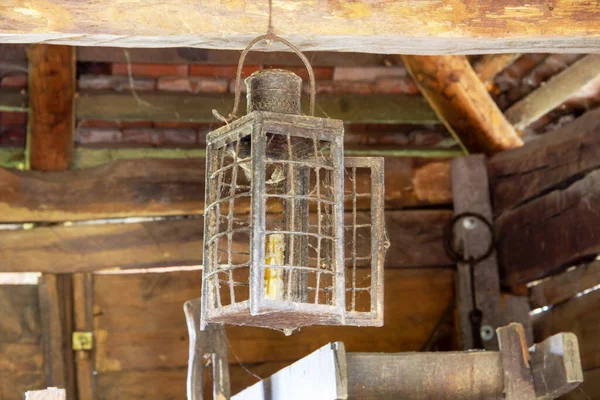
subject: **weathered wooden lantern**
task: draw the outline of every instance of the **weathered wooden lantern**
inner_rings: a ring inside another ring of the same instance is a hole
[[[203,281],[201,329],[211,322],[259,326],[282,330],[288,334],[294,329],[312,324],[381,326],[383,322],[383,261],[387,245],[383,216],[383,160],[379,158],[351,158],[343,160],[343,121],[301,115],[301,79],[291,72],[282,70],[262,70],[247,78],[247,115],[229,123],[207,135],[207,150]],[[311,79],[311,115],[314,114],[314,79],[309,62],[299,53],[308,68]],[[344,204],[353,211],[344,217]],[[357,177],[367,176],[360,181],[364,187],[357,187]],[[238,87],[235,110],[239,96],[239,70]],[[239,61],[242,66],[246,50]]]

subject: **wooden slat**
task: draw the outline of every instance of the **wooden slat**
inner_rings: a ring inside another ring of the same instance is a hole
[[[561,303],[568,300],[585,291],[600,285],[600,262],[595,262],[588,264],[579,266],[563,273],[546,278],[529,289],[529,296],[532,308],[540,308],[546,306],[550,306]]]
[[[95,331],[97,339],[97,369],[100,377],[106,371],[121,371],[182,368],[187,365],[188,351],[186,344],[187,331],[181,307],[184,300],[198,295],[201,281],[201,270],[163,273],[104,275],[96,275],[94,281],[96,310]],[[340,340],[345,343],[347,351],[416,351],[422,346],[451,301],[453,295],[452,270],[430,269],[393,270],[389,268],[386,272],[385,286],[385,325],[380,328],[358,327],[307,327],[289,337],[280,332],[261,328],[226,326],[229,344],[229,358],[232,363],[240,362],[247,363],[273,361],[295,361],[320,347],[329,341]],[[186,373],[183,369],[182,376],[184,382]],[[100,392],[106,389],[98,387]]]
[[[592,292],[570,300],[564,303],[556,305],[549,310],[536,315],[533,318],[536,341],[544,339],[554,334],[561,332],[571,332],[577,336],[579,342],[579,346],[582,365],[584,370],[589,370],[600,368],[600,341],[597,340],[600,335],[600,290],[596,290]]]
[[[586,371],[584,373],[584,380],[582,384],[571,392],[559,398],[559,400],[588,400],[593,399],[600,398],[600,368],[592,370]]]
[[[93,332],[93,277],[91,273],[75,273],[73,276],[73,297],[74,319],[74,330],[80,332]],[[93,351],[89,350],[79,350],[75,352],[75,362],[77,385],[77,400],[94,400],[94,362]]]
[[[122,160],[89,169],[48,173],[0,169],[0,217],[0,222],[46,221],[51,222],[85,220],[139,216],[159,216],[201,214],[204,207],[205,160],[196,158],[186,159],[156,159]],[[386,158],[386,209],[421,206],[446,206],[451,200],[448,160],[408,158]],[[103,151],[85,150],[76,153],[76,164],[80,155],[84,163],[91,164],[105,160]],[[369,186],[370,176],[360,175],[357,184],[358,189]],[[178,155],[176,150],[163,155]],[[121,156],[139,155],[126,153]]]
[[[465,149],[471,152],[483,152],[491,154],[512,148],[521,146],[523,142],[505,118],[470,65],[466,57],[462,56],[403,56],[403,60],[407,68],[417,83],[421,91],[437,114],[454,137],[459,139]]]
[[[552,9],[545,3],[519,3],[517,8],[512,2],[482,3],[467,0],[435,2],[381,3],[375,0],[357,0],[350,6],[344,2],[315,3],[307,0],[295,2],[291,9],[287,0],[273,1],[273,21],[277,34],[290,39],[304,51],[345,51],[408,54],[470,53],[544,51],[555,49],[559,51],[577,51],[598,49],[600,29],[596,23],[600,13],[593,2],[558,0],[552,3]],[[21,9],[5,8],[0,15],[4,21],[0,34],[0,41],[11,43],[40,42],[95,46],[108,45],[122,47],[195,47],[240,50],[254,37],[265,32],[269,14],[268,3],[256,0],[223,3],[217,2],[182,4],[175,0],[168,0],[155,4],[125,4],[117,0],[103,0],[82,5],[66,0],[58,0],[49,8],[27,5]],[[273,45],[269,50],[282,48]]]
[[[31,45],[28,50],[29,68],[29,80],[30,111],[28,126],[28,138],[29,164],[31,168],[47,171],[68,169],[71,165],[73,153],[73,133],[74,125],[73,102],[75,91],[75,53],[73,48],[66,46],[41,45]]]
[[[504,393],[506,400],[534,400],[536,399],[530,360],[530,356],[527,350],[528,347],[523,328],[518,324],[512,323],[507,326],[498,328],[497,333],[504,374]]]
[[[57,273],[82,272],[108,268],[131,268],[160,267],[178,265],[200,265],[202,261],[203,220],[199,217],[192,219],[180,219],[138,223],[62,226],[38,228],[30,230],[0,230],[0,272],[20,272],[35,271]],[[433,211],[398,211],[386,213],[386,222],[389,239],[395,244],[387,251],[387,267],[397,267],[448,266],[452,264],[445,253],[442,239],[443,229],[452,214],[448,211]]]
[[[587,113],[558,130],[546,134],[540,139],[529,142],[523,147],[498,154],[491,158],[488,166],[494,210],[496,216],[519,205],[530,201],[554,189],[568,186],[573,180],[578,179],[580,175],[600,166],[600,109]]]
[[[524,283],[547,276],[567,265],[600,253],[600,216],[592,205],[600,203],[600,170],[594,170],[565,189],[553,191],[514,210],[506,212],[495,221],[496,241],[506,284]]]
[[[0,90],[0,112],[28,112],[28,100],[27,96],[20,91],[3,89],[4,90]]]
[[[82,91],[76,101],[76,118],[81,119],[133,121],[174,121],[210,123],[215,121],[212,110],[229,110],[233,101],[233,95],[166,93],[138,93],[136,98],[129,93],[122,93],[95,91]],[[317,99],[316,116],[340,119],[347,123],[428,124],[438,124],[439,120],[424,99],[420,96],[398,95],[379,95],[375,96],[353,95],[319,95]],[[239,110],[246,110],[245,100],[241,99]],[[308,102],[304,102],[303,107],[307,112]]]
[[[600,55],[588,55],[575,63],[565,70],[552,78],[547,83],[536,90],[529,95],[512,106],[505,112],[506,118],[514,125],[515,129],[522,131],[535,121],[561,104],[585,85],[600,75]]]
[[[31,391],[26,393],[25,400],[66,400],[66,393],[65,389],[53,388],[37,391]]]

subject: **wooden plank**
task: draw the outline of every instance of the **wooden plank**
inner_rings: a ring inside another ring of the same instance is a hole
[[[328,344],[267,378],[260,381],[234,396],[231,400],[281,400],[285,399],[298,400],[310,398],[321,399],[348,399],[348,380],[346,366],[346,354],[344,344],[340,342]]]
[[[73,48],[66,46],[51,46],[43,45],[33,45],[28,49],[30,110],[28,126],[28,138],[29,164],[31,168],[47,171],[68,169],[72,161],[74,123],[73,100],[76,85],[75,78],[75,53]]]
[[[94,277],[94,291],[96,307],[95,334],[97,338],[97,370],[100,377],[103,372],[180,368],[187,367],[188,353],[185,343],[187,332],[181,305],[185,300],[198,295],[201,284],[201,270],[138,274],[99,274]],[[421,269],[397,270],[386,269],[384,306],[385,314],[385,324],[382,328],[362,327],[314,326],[305,328],[289,337],[278,331],[259,328],[238,326],[226,326],[229,344],[229,358],[231,363],[246,363],[280,361],[295,361],[317,349],[327,342],[338,340],[344,341],[347,351],[396,351],[417,351],[422,347],[451,301],[453,296],[452,271],[444,269]],[[100,392],[106,389],[98,388]]]
[[[587,55],[573,64],[568,68],[552,78],[545,84],[509,108],[505,113],[506,117],[514,126],[519,131],[523,131],[532,123],[564,102],[588,83],[596,78],[600,75],[600,55]]]
[[[503,269],[505,282],[510,285],[527,282],[542,278],[560,270],[561,267],[574,263],[586,257],[594,256],[600,252],[600,216],[591,205],[600,201],[600,170],[594,170],[564,189],[553,191],[544,196],[531,201],[514,210],[505,212],[495,222],[496,242]]]
[[[482,56],[480,60],[473,65],[473,69],[488,91],[493,89],[494,77],[512,64],[520,55],[519,53],[506,53],[504,54],[490,54]]]
[[[576,335],[578,339],[582,365],[584,370],[592,370],[600,367],[600,343],[598,339],[600,332],[600,290],[596,290],[590,293],[579,296],[561,304],[556,305],[549,310],[538,314],[533,317],[534,329],[536,340],[544,339],[560,332],[571,332]]]
[[[78,332],[93,332],[93,286],[91,273],[75,273],[73,276],[73,288],[74,330]],[[87,350],[79,350],[75,352],[75,362],[77,386],[77,398],[80,400],[93,400],[94,396],[94,356],[93,351]]]
[[[202,261],[203,222],[201,217],[144,222],[97,224],[85,224],[36,228],[28,230],[0,230],[0,272],[28,272],[33,271],[57,273],[82,272],[110,268],[144,268],[192,265],[200,265]],[[443,240],[443,228],[451,217],[451,212],[443,210],[422,211],[394,211],[385,213],[388,236],[392,243],[401,243],[401,246],[391,246],[387,253],[387,267],[411,267],[446,266],[452,265],[444,249]],[[357,218],[367,218],[363,213],[359,213]],[[241,241],[233,246],[244,245]]]
[[[600,398],[600,369],[593,369],[595,370],[584,371],[584,382],[578,387],[571,392],[559,398],[561,400],[588,400],[593,399]]]
[[[547,4],[527,3],[516,7],[510,1],[497,4],[480,3],[464,0],[436,3],[422,2],[402,4],[378,2],[374,0],[358,0],[350,6],[343,2],[314,3],[306,0],[298,2],[290,9],[288,1],[273,1],[273,21],[277,34],[290,39],[304,51],[347,51],[396,54],[419,54],[547,51],[551,49],[569,52],[593,51],[599,47],[600,28],[596,24],[600,13],[592,2],[557,0],[550,9]],[[60,0],[51,8],[46,9],[32,5],[17,9],[7,8],[0,15],[5,22],[0,31],[0,40],[6,43],[40,42],[75,45],[133,47],[195,47],[240,50],[254,37],[265,32],[269,14],[268,4],[257,0],[227,3],[225,8],[221,3],[198,3],[184,5],[174,0],[136,6],[126,5],[116,0],[103,0],[81,6],[66,0]],[[279,50],[280,46],[271,46],[267,50]]]
[[[216,122],[211,110],[228,110],[233,102],[233,95],[209,94],[165,93],[154,92],[142,93],[133,96],[129,93],[121,93],[97,91],[82,91],[76,100],[76,119],[135,121],[174,121],[207,123]],[[376,95],[370,96],[350,94],[346,95],[319,95],[317,99],[316,116],[340,119],[347,123],[417,124],[438,124],[439,120],[424,99],[420,96],[400,95]],[[240,110],[247,109],[243,97],[240,102]],[[307,112],[308,102],[303,102],[303,108]]]
[[[505,323],[501,306],[499,269],[495,250],[488,257],[472,266],[466,262],[458,262],[457,297],[457,307],[459,315],[461,342],[464,350],[471,349],[478,343],[486,349],[498,349],[498,343],[494,335],[489,335],[486,340],[472,325],[471,316],[472,310],[477,309],[482,313],[481,328],[488,325],[494,331]],[[490,202],[485,159],[483,155],[454,158],[451,163],[452,188],[453,192],[454,214],[473,213],[485,219],[490,225],[492,221],[492,211]],[[485,222],[473,217],[461,218],[454,226],[452,247],[459,253],[474,259],[483,256],[493,241],[493,236]],[[471,275],[471,268],[475,269]],[[470,221],[470,225],[464,225]]]
[[[82,62],[139,63],[180,64],[237,65],[240,55],[240,51],[184,47],[176,48],[146,48],[142,49],[132,48],[126,49],[115,47],[96,47],[84,46],[77,48],[77,59]],[[344,52],[304,52],[305,56],[309,59],[312,67],[361,66],[389,66],[398,62],[393,57],[385,54],[375,54]],[[296,55],[289,52],[250,52],[246,58],[245,65],[299,66],[304,67],[303,63]],[[8,45],[0,45],[0,57],[2,57],[3,46]],[[127,51],[129,59],[124,55]]]
[[[531,366],[536,394],[538,399],[548,400],[556,398],[571,391],[581,384],[583,377],[577,337],[572,333],[560,333],[550,337],[539,344],[534,345],[529,351],[531,358]]]
[[[504,117],[469,63],[465,56],[403,56],[403,60],[407,68],[417,83],[421,91],[444,124],[457,140],[462,142],[464,149],[470,152],[484,152],[488,154],[493,154],[511,148],[520,147],[523,143],[512,127]]]
[[[2,89],[0,92],[0,112],[28,112],[28,99],[26,95],[20,91],[6,89]]]
[[[2,285],[0,288],[0,343],[19,343],[36,344],[40,342],[40,311],[38,301],[37,287],[34,285]]]
[[[205,159],[154,159],[122,160],[88,169],[58,172],[43,172],[9,170],[0,168],[0,213],[2,222],[44,221],[51,222],[70,221],[137,216],[159,216],[201,214],[204,207]],[[448,160],[408,158],[386,158],[385,167],[388,172],[386,179],[386,209],[421,206],[447,205],[451,200]],[[111,159],[103,151],[81,150],[76,153],[76,166],[80,155],[86,165]],[[359,174],[358,188],[368,188],[371,177]],[[164,156],[177,155],[177,151],[165,152]],[[130,156],[139,154],[126,152],[117,156]]]
[[[401,353],[397,354],[371,353],[347,353],[348,391],[349,399],[373,399],[380,398],[393,399],[437,399],[441,400],[462,399],[502,399],[504,385],[502,373],[502,363],[498,352],[432,352],[430,353]]]
[[[550,306],[564,302],[589,289],[591,289],[600,285],[600,262],[591,262],[593,263],[583,265],[570,269],[563,273],[551,276],[530,287],[529,292],[529,297],[532,308],[540,308],[546,306]]]
[[[498,328],[497,332],[504,376],[504,392],[506,400],[535,400],[536,396],[531,368],[529,352],[523,328],[518,324],[512,323],[505,327]]]
[[[574,121],[555,131],[546,134],[538,140],[530,141],[523,147],[498,154],[489,159],[488,167],[494,210],[496,216],[558,188],[566,187],[581,175],[593,169],[600,167],[600,109],[586,113]]]
[[[40,278],[39,287],[39,296],[41,317],[42,337],[42,343],[44,351],[44,367],[46,378],[46,386],[54,386],[66,387],[67,383],[66,368],[65,361],[63,357],[63,331],[61,323],[61,306],[57,276],[53,274],[45,274]]]

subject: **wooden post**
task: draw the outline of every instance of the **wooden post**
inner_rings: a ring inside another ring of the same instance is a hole
[[[29,166],[35,170],[52,171],[69,169],[72,163],[73,149],[74,115],[73,109],[75,89],[75,50],[69,46],[40,45],[32,45],[28,48],[29,70],[29,99],[30,103],[29,124],[27,143],[29,155]]]
[[[512,323],[507,326],[497,329],[497,332],[504,374],[504,392],[506,400],[535,400],[536,397],[528,347],[525,337],[523,327],[518,324]]]
[[[421,91],[448,129],[464,146],[470,152],[483,152],[491,154],[512,148],[522,146],[522,141],[488,93],[485,87],[464,56],[403,56],[404,63],[418,85]]]
[[[74,117],[73,100],[75,89],[75,50],[67,46],[31,45],[27,52],[29,63],[29,119],[27,141],[28,155],[27,164],[31,169],[43,171],[59,171],[68,169],[72,165]],[[73,314],[72,275],[54,275],[46,274],[41,277],[40,292],[40,306],[45,326],[43,339],[44,349],[46,377],[48,386],[59,386],[65,388],[70,399],[75,398],[75,376],[72,346]]]
[[[73,274],[73,296],[74,318],[74,336],[85,338],[89,342],[89,337],[93,331],[93,275],[89,272]],[[78,400],[93,400],[94,396],[94,354],[93,349],[95,346],[92,335],[91,343],[85,346],[86,342],[77,344],[81,349],[75,351],[75,362]]]

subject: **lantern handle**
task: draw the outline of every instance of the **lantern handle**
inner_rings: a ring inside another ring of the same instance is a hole
[[[237,118],[236,114],[238,110],[241,90],[241,79],[242,69],[247,54],[257,43],[263,40],[270,40],[280,42],[286,45],[296,53],[303,62],[307,69],[310,82],[310,116],[314,116],[315,111],[316,85],[313,70],[308,59],[297,47],[287,40],[269,32],[269,33],[257,37],[251,41],[241,54],[238,65],[236,79],[234,106],[232,112],[226,117],[222,116],[217,110],[213,109],[212,112],[217,119],[225,123],[228,123]]]

